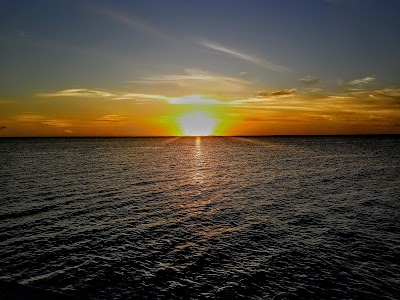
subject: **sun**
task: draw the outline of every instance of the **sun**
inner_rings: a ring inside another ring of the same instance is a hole
[[[181,127],[182,131],[182,135],[187,136],[205,136],[212,135],[215,127],[217,123],[217,119],[210,116],[204,112],[193,112],[195,113],[186,114],[180,117],[179,118],[179,123]]]

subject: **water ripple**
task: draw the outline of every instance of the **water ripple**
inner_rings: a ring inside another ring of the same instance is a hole
[[[0,257],[1,271],[0,278],[38,287],[101,299],[399,299],[400,215],[400,138],[377,136],[371,137],[212,138],[57,139],[1,139],[0,202]]]

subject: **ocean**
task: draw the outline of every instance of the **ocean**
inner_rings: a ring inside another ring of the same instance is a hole
[[[124,299],[400,299],[400,136],[377,136],[222,137],[146,138],[0,138],[0,279],[86,298],[103,300]]]

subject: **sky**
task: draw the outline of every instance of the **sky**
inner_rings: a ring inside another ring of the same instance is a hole
[[[375,134],[400,134],[400,51],[400,0],[204,0],[88,1],[0,0],[0,136],[103,136],[254,135]]]

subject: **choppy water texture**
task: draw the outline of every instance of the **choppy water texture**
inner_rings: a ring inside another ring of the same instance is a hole
[[[0,279],[97,299],[400,299],[400,138],[396,136],[370,137],[170,138],[0,139],[1,210],[0,215]]]

